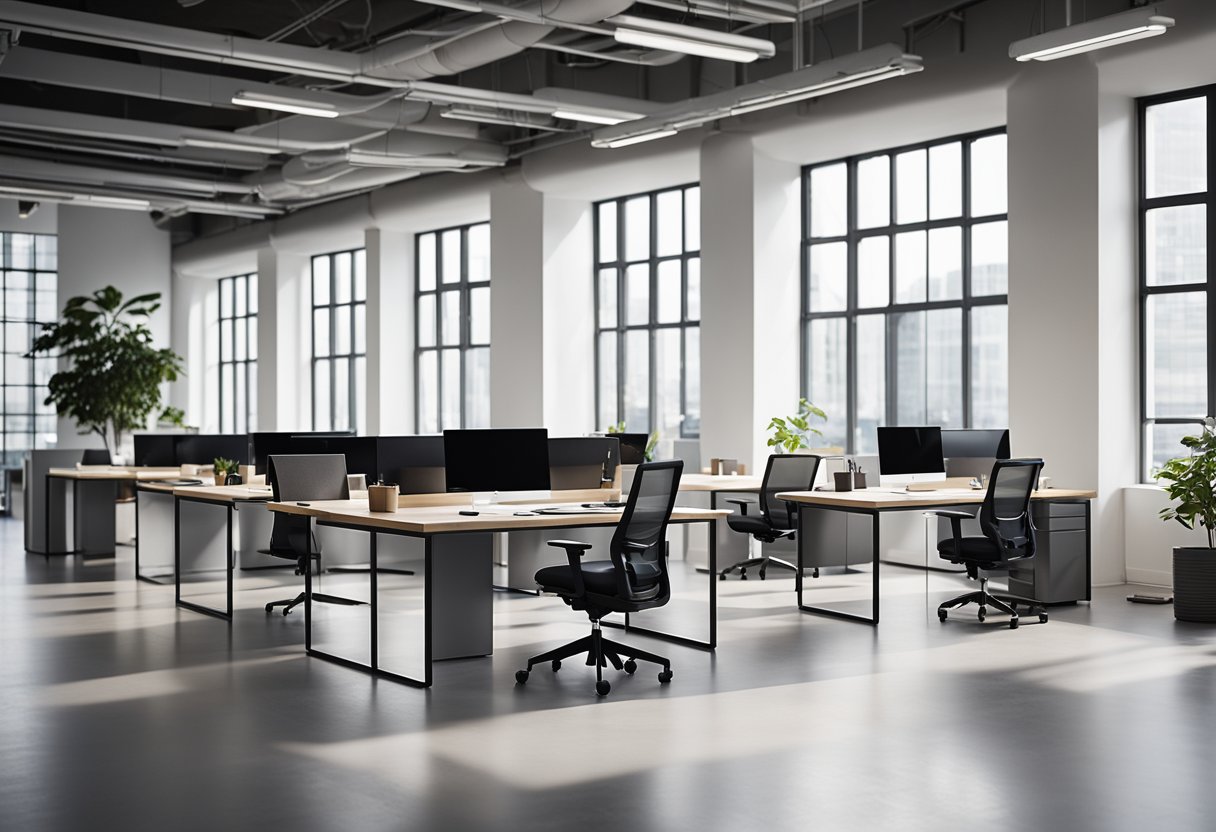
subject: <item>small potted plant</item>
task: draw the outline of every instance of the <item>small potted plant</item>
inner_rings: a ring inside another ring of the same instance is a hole
[[[242,478],[238,472],[239,462],[221,457],[214,458],[213,466],[215,473],[216,483],[226,485],[238,485],[242,484]]]
[[[1159,513],[1163,521],[1175,520],[1188,529],[1195,529],[1197,525],[1206,530],[1207,546],[1176,546],[1173,551],[1174,613],[1178,620],[1201,622],[1216,622],[1216,418],[1207,417],[1201,435],[1184,437],[1180,443],[1191,451],[1189,455],[1168,460],[1156,475],[1174,504]]]
[[[772,417],[767,429],[771,434],[766,445],[787,453],[794,453],[801,449],[812,447],[808,438],[813,434],[819,437],[823,436],[822,432],[810,424],[812,417],[825,421],[827,417],[824,411],[811,403],[805,398],[800,398],[796,413],[788,417]]]

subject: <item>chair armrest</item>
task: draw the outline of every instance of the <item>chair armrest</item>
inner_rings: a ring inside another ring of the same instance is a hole
[[[624,541],[623,548],[631,552],[640,553],[650,550],[654,546],[652,545],[643,544],[632,541]]]
[[[954,547],[954,554],[956,559],[961,558],[961,542],[962,538],[961,527],[961,521],[965,519],[975,519],[975,515],[965,511],[949,510],[935,510],[937,511],[927,512],[927,514],[948,519],[951,525],[951,534]]]
[[[975,519],[975,514],[963,511],[949,510],[935,510],[925,513],[929,515],[950,519],[956,518],[959,519]]]
[[[594,547],[592,544],[569,540],[550,540],[547,545],[554,547],[561,548],[575,552],[580,556],[588,550]]]
[[[571,572],[575,596],[580,597],[585,596],[585,587],[581,567],[580,560],[587,550],[593,548],[592,544],[569,540],[550,540],[548,545],[565,550]]]
[[[739,498],[734,498],[730,499],[726,499],[725,502],[731,504],[739,506],[741,510],[740,514],[747,517],[747,507],[756,505],[758,504],[756,500],[743,499]]]

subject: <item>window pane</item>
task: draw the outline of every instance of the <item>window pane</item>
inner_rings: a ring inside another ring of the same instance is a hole
[[[489,223],[482,223],[471,227],[468,232],[468,278],[470,282],[481,282],[490,280],[490,246]]]
[[[334,373],[333,378],[334,406],[332,426],[334,430],[348,430],[352,428],[351,419],[351,394],[350,365],[347,359],[335,359],[332,364]]]
[[[420,347],[436,346],[436,296],[432,294],[421,296],[418,300],[418,343]]]
[[[219,325],[220,341],[220,362],[230,362],[233,358],[233,344],[234,340],[233,329],[233,320],[222,320]],[[14,325],[6,325],[6,349],[14,352],[13,335],[9,328]],[[317,354],[314,349],[314,355]]]
[[[248,300],[249,310],[252,315],[258,313],[258,278],[257,274],[252,274],[248,276],[249,289],[248,294]]]
[[[658,256],[674,255],[681,252],[683,245],[683,230],[682,225],[683,203],[682,192],[678,190],[659,193],[656,198],[657,224],[656,252]]]
[[[1008,426],[1008,311],[1006,305],[975,307],[971,314],[971,381],[972,411],[971,428],[1003,428]]]
[[[895,303],[918,303],[926,301],[926,233],[922,231],[900,233],[896,235],[895,272]]]
[[[635,261],[647,259],[650,255],[650,197],[636,197],[625,202],[624,208],[625,214],[625,253],[627,261]]]
[[[890,238],[885,236],[863,238],[858,245],[858,305],[863,308],[886,306],[889,302]]]
[[[598,324],[600,328],[613,328],[617,326],[617,269],[603,269],[599,271],[598,290],[599,316]]]
[[[815,312],[844,310],[847,306],[847,262],[848,244],[843,242],[812,245],[808,250],[808,273],[809,277],[808,298],[808,311]]]
[[[1007,294],[1008,274],[1008,238],[1006,221],[973,225],[971,232],[971,293],[976,296]]]
[[[330,355],[330,323],[329,318],[330,314],[328,309],[316,309],[313,315],[313,357],[321,357]]]
[[[939,219],[961,216],[962,210],[962,156],[961,145],[958,141],[946,144],[933,146],[929,151],[930,192],[929,197],[929,219]]]
[[[418,432],[423,433],[435,433],[439,431],[438,418],[438,352],[433,349],[420,353],[418,373],[418,403],[419,417]]]
[[[1146,107],[1145,126],[1146,194],[1149,198],[1179,194],[1207,191],[1207,137],[1206,132],[1207,112],[1205,96]]]
[[[699,251],[701,247],[700,230],[700,197],[701,193],[699,186],[685,189],[684,210],[685,249],[690,252]]]
[[[976,140],[971,145],[970,151],[971,167],[971,186],[970,190],[971,216],[977,216],[1007,213],[1007,184],[1006,135],[1002,133]]]
[[[947,309],[894,315],[894,325],[896,365],[893,381],[896,392],[896,418],[898,424],[913,425],[924,424],[948,427],[962,425],[961,344],[961,309]]]
[[[247,389],[246,366],[238,363],[235,367],[235,383],[231,389],[233,394],[233,413],[235,417],[235,422],[233,426],[233,431],[239,433],[246,433],[245,416],[247,409],[247,403],[246,399]]]
[[[442,249],[441,255],[442,283],[447,284],[459,282],[461,274],[461,232],[458,228],[443,232],[441,242]]]
[[[1203,429],[1201,423],[1178,424],[1150,424],[1146,428],[1147,435],[1145,445],[1147,460],[1146,468],[1150,476],[1164,465],[1170,459],[1191,453],[1181,443],[1182,437],[1199,435]]]
[[[335,336],[334,349],[334,355],[349,355],[351,351],[352,321],[351,311],[352,307],[348,306],[341,306],[334,309]]]
[[[1145,327],[1146,407],[1148,417],[1204,417],[1208,412],[1207,389],[1206,297],[1202,291],[1171,294],[1151,295],[1146,299]]]
[[[640,264],[627,267],[625,280],[626,298],[626,325],[648,324],[650,319],[649,308],[649,287],[650,277],[648,264]]]
[[[847,230],[847,166],[842,163],[812,169],[810,173],[809,197],[810,201],[810,234],[814,237],[828,237],[843,236]]]
[[[359,304],[354,307],[354,338],[353,351],[358,354],[365,354],[367,350],[366,341],[366,306],[363,304]]]
[[[352,256],[353,282],[354,287],[353,294],[356,301],[366,301],[366,254],[365,250],[356,250]]]
[[[466,351],[466,383],[464,420],[466,428],[475,429],[490,427],[490,350],[485,347]]]
[[[822,441],[829,446],[843,446],[846,441],[847,409],[847,327],[846,318],[811,319],[808,326],[806,362],[808,399],[827,413],[827,421],[821,428],[823,434]]]
[[[423,291],[434,290],[436,283],[436,235],[432,233],[417,236],[418,254],[418,272],[417,276],[418,290]]]
[[[701,281],[700,274],[700,258],[690,258],[687,263],[687,321],[699,321],[700,315]]]
[[[222,407],[220,415],[221,421],[221,432],[231,432],[235,430],[233,422],[234,405],[233,401],[234,393],[234,364],[220,364],[220,392]]]
[[[10,233],[9,237],[10,249],[9,267],[15,269],[34,269],[34,258],[35,242],[34,235],[17,233]]]
[[[598,350],[598,382],[599,403],[598,426],[602,431],[617,422],[617,333],[607,332],[599,335]]]
[[[962,299],[962,232],[960,227],[930,229],[928,236],[929,250],[929,297],[930,301]]]
[[[247,290],[244,278],[239,277],[232,279],[233,309],[233,314],[237,316],[243,316],[247,314],[246,302],[247,298]]]
[[[352,289],[351,257],[349,253],[343,253],[334,256],[333,262],[334,270],[334,302],[340,304],[350,302]]]
[[[241,318],[234,321],[233,348],[233,358],[238,361],[244,361],[246,358],[247,334],[246,318]]]
[[[461,384],[460,369],[461,359],[460,350],[454,349],[443,349],[441,358],[442,368],[442,406],[441,425],[443,429],[452,429],[460,427],[462,389]]]
[[[854,441],[855,452],[861,454],[877,454],[877,439],[876,428],[884,424],[886,403],[885,377],[886,359],[886,315],[862,315],[857,317],[856,330],[856,376],[857,392],[856,397],[857,419]]]
[[[40,270],[57,271],[57,235],[38,235],[35,242],[36,250],[35,267]]]
[[[490,344],[490,287],[478,287],[470,290],[470,343],[475,344]]]
[[[895,342],[894,356],[895,362],[893,382],[895,390],[895,414],[896,424],[907,425],[926,425],[925,331],[925,312],[910,312],[893,315],[892,332]]]
[[[623,413],[627,430],[635,432],[650,431],[649,392],[650,388],[649,345],[650,333],[646,330],[634,330],[625,334],[624,387],[624,403]]]
[[[898,223],[920,222],[926,219],[927,157],[926,151],[922,149],[902,153],[896,156],[896,190],[897,210],[896,214]]]
[[[682,425],[683,435],[687,437],[696,437],[700,435],[700,348],[699,327],[684,328],[685,344],[684,376],[685,392],[685,401],[684,420]]]
[[[680,436],[682,417],[681,397],[682,389],[681,330],[674,328],[658,330],[655,334],[655,371],[656,417],[654,429],[658,430],[662,440],[667,441]]]
[[[460,344],[460,294],[458,290],[450,290],[441,293],[442,319],[442,343],[446,346],[454,346]]]
[[[599,204],[598,209],[598,252],[599,262],[613,262],[617,260],[617,201]]]
[[[681,320],[682,290],[681,261],[677,260],[667,260],[659,263],[657,273],[657,323],[676,323]]]
[[[1165,285],[1206,282],[1206,206],[1201,204],[1153,209],[1146,212],[1145,240],[1146,250],[1146,285]]]
[[[247,319],[248,335],[248,345],[247,350],[248,358],[252,360],[256,360],[258,353],[258,320],[256,315]]]
[[[332,429],[332,418],[330,402],[330,362],[326,360],[321,360],[314,363],[313,388],[313,396],[314,430],[327,430]]]
[[[220,318],[230,318],[233,314],[233,290],[232,281],[227,279],[223,279],[219,281],[220,299]]]
[[[361,435],[366,433],[366,358],[360,357],[354,360],[355,373],[354,384],[354,404],[355,410],[354,429]]]
[[[858,228],[882,227],[890,224],[890,156],[883,155],[862,160],[857,165],[857,198],[858,202],[857,217]]]
[[[330,263],[328,255],[314,258],[312,262],[313,268],[312,272],[313,280],[313,305],[327,305],[330,301]]]

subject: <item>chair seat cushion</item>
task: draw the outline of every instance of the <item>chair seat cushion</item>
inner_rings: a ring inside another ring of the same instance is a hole
[[[958,549],[962,560],[980,563],[995,563],[1004,560],[1002,554],[989,538],[981,536],[961,537]],[[938,542],[937,549],[942,557],[951,560],[956,560],[955,544],[951,537]]]
[[[613,562],[609,561],[593,561],[580,563],[584,586],[587,591],[598,594],[612,596],[617,594],[617,581]],[[547,589],[571,593],[575,591],[573,575],[568,564],[541,568],[535,575],[536,582]],[[648,563],[638,563],[633,568],[633,586],[635,590],[645,589],[656,584],[660,578],[660,571],[657,565]]]
[[[748,534],[768,533],[774,531],[763,515],[732,515],[727,517],[728,526],[735,531]]]

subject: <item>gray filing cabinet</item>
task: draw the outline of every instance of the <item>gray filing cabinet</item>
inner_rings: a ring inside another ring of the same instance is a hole
[[[1012,565],[1008,584],[1010,593],[1049,604],[1067,603],[1090,599],[1088,516],[1089,501],[1035,501],[1031,503],[1031,513],[1036,532],[1036,555],[1032,559]]]

